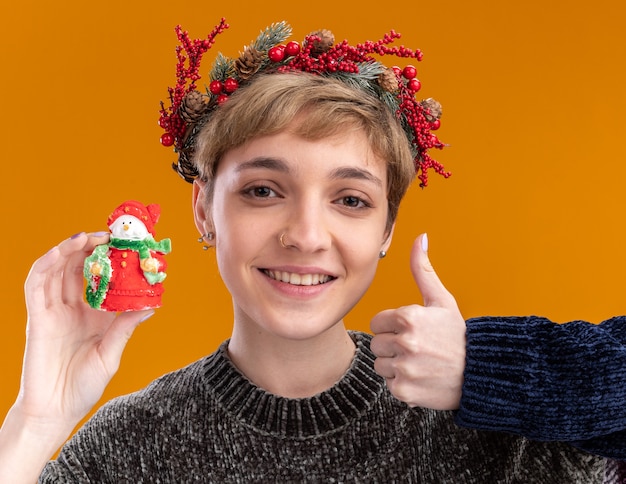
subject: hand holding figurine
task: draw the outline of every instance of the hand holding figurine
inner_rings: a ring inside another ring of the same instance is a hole
[[[152,311],[117,313],[98,311],[91,308],[83,301],[83,263],[86,257],[99,244],[107,243],[108,235],[92,235],[80,234],[62,242],[34,263],[25,283],[25,292],[28,317],[26,346],[19,394],[3,425],[0,441],[0,480],[17,470],[31,469],[35,476],[50,456],[63,442],[75,426],[99,400],[106,386],[118,368],[123,349],[137,325],[151,315]]]
[[[137,325],[153,313],[152,308],[160,307],[165,265],[159,258],[171,250],[169,238],[157,243],[152,236],[160,211],[157,205],[146,205],[133,201],[126,201],[109,216],[109,233],[87,235],[82,233],[60,243],[33,264],[25,285],[25,293],[28,316],[26,348],[19,395],[4,421],[0,435],[0,483],[11,477],[13,483],[34,481],[45,463],[64,441],[78,423],[100,399],[106,386],[118,368],[123,350]],[[87,278],[87,290],[82,289]]]

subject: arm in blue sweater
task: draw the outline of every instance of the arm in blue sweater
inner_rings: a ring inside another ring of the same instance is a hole
[[[541,317],[484,317],[467,320],[467,351],[465,377],[460,408],[456,420],[459,425],[472,428],[510,432],[538,440],[556,440],[569,442],[573,445],[593,453],[617,459],[626,459],[626,317],[620,316],[596,325],[581,321],[557,324]]]

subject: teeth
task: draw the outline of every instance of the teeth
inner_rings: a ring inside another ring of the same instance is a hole
[[[322,284],[331,280],[331,276],[320,274],[303,274],[303,275],[281,271],[275,271],[265,270],[264,272],[270,277],[276,280],[295,285],[308,286]]]

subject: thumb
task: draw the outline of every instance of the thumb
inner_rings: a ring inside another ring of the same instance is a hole
[[[456,305],[454,299],[440,280],[435,271],[428,257],[428,239],[427,234],[421,234],[415,241],[412,248],[411,257],[411,270],[415,281],[422,296],[424,302],[424,306],[446,307],[450,305]]]
[[[124,350],[136,327],[154,314],[154,310],[144,310],[140,311],[120,312],[106,334],[104,335],[101,346],[101,357],[105,366],[113,375],[117,370]]]

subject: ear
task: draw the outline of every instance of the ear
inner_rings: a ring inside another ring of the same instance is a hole
[[[394,231],[395,227],[395,221],[394,223],[388,231],[386,231],[384,240],[383,241],[383,245],[381,246],[381,250],[386,252],[388,251],[391,244]]]
[[[195,224],[198,231],[203,235],[213,231],[213,226],[212,219],[210,215],[210,208],[205,194],[206,182],[197,180],[193,181],[192,204]]]

